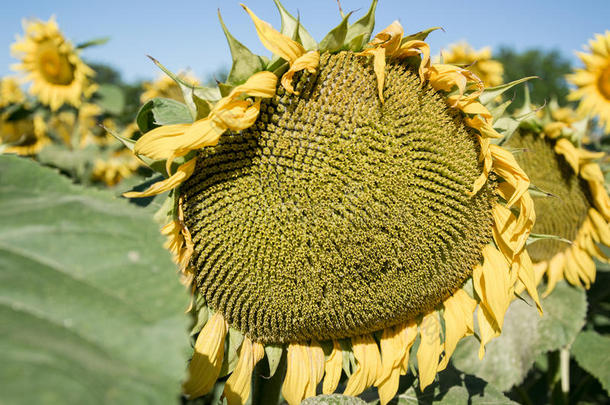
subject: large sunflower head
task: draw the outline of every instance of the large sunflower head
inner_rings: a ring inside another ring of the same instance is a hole
[[[51,110],[57,110],[62,104],[66,103],[79,107],[84,93],[88,92],[90,87],[88,77],[94,74],[93,70],[83,63],[70,42],[65,39],[53,17],[48,21],[24,21],[25,36],[11,45],[12,54],[21,61],[13,67],[27,74],[27,79],[31,82],[30,93],[38,97],[41,102],[50,106]]]
[[[584,68],[578,69],[574,73],[567,76],[568,81],[577,86],[577,89],[571,92],[568,97],[571,100],[579,101],[578,111],[584,115],[597,115],[606,132],[610,132],[610,31],[607,31],[603,34],[596,34],[595,39],[589,40],[589,47],[585,49],[589,52],[579,52],[578,55],[584,65]]]
[[[147,132],[132,145],[134,152],[153,167],[162,167],[168,177],[143,192],[126,193],[127,197],[143,197],[171,190],[166,212],[169,220],[162,230],[186,281],[193,290],[197,319],[195,348],[183,392],[191,398],[208,393],[218,378],[230,374],[223,389],[229,405],[247,402],[254,365],[267,356],[270,373],[285,372],[282,393],[290,405],[315,394],[321,380],[323,393],[335,392],[344,372],[347,377],[344,394],[355,395],[375,385],[384,404],[395,395],[400,375],[409,372],[410,349],[415,343],[419,383],[423,390],[447,364],[459,339],[474,332],[475,309],[483,356],[485,345],[501,333],[505,312],[515,292],[526,288],[537,302],[532,264],[524,246],[534,221],[533,205],[528,193],[529,180],[509,151],[498,146],[494,115],[483,104],[499,95],[498,89],[486,93],[482,82],[473,72],[448,64],[431,64],[425,39],[430,30],[406,36],[397,20],[371,39],[376,0],[367,14],[354,24],[348,24],[349,15],[319,43],[278,3],[283,20],[281,33],[245,7],[263,44],[276,56],[270,60],[253,54],[224,29],[235,61],[227,82],[214,89],[183,86],[193,120],[160,126]],[[286,368],[276,372],[275,363],[286,352]]]
[[[487,47],[481,49],[477,51],[465,42],[450,45],[449,49],[441,52],[443,62],[464,67],[477,75],[487,87],[497,86],[502,84],[504,70],[503,66],[499,61],[492,59],[491,48]]]
[[[605,153],[596,153],[579,146],[579,140],[586,136],[587,120],[576,121],[574,112],[566,108],[547,110],[543,118],[532,118],[508,140],[507,146],[522,150],[515,158],[529,176],[535,191],[533,195],[537,219],[532,232],[541,238],[527,247],[535,268],[538,283],[546,274],[547,284],[546,295],[552,291],[559,280],[565,279],[572,284],[588,288],[595,281],[596,267],[593,258],[603,261],[608,260],[597,245],[610,246],[610,231],[608,223],[610,219],[610,201],[605,185],[604,177],[597,160],[603,157]]]

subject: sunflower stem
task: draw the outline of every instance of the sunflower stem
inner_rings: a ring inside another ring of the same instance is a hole
[[[560,350],[560,365],[561,385],[561,389],[564,396],[567,399],[569,392],[570,381],[569,370],[570,354],[569,347],[565,347]]]

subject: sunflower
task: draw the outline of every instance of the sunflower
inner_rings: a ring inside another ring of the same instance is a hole
[[[534,264],[537,283],[546,275],[547,283],[546,295],[553,291],[558,281],[565,279],[572,284],[587,288],[595,281],[596,267],[593,258],[603,261],[608,259],[599,248],[598,243],[610,247],[610,200],[607,193],[603,174],[596,160],[604,156],[604,152],[596,153],[579,147],[572,139],[581,139],[586,131],[586,120],[581,122],[575,120],[573,110],[562,108],[546,113],[544,119],[536,118],[509,139],[506,146],[524,150],[515,157],[539,192],[533,197],[537,218],[532,233],[543,235],[552,235],[562,238],[540,239],[526,248]]]
[[[4,117],[0,120],[0,144],[7,147],[2,150],[6,153],[13,153],[26,156],[37,154],[50,140],[46,135],[47,128],[44,119],[41,115],[34,115],[22,118],[14,119],[15,120]]]
[[[18,83],[14,78],[10,77],[5,77],[0,80],[0,108],[2,108],[12,104],[17,104],[21,103],[25,101],[25,96]]]
[[[151,99],[158,97],[167,98],[182,102],[184,101],[180,86],[171,78],[165,75],[164,75],[153,82],[145,82],[142,84],[144,91],[140,97],[141,104]],[[192,85],[198,85],[199,81],[198,79],[189,74],[184,73],[179,75],[180,78]]]
[[[578,111],[584,115],[597,115],[606,132],[610,134],[610,31],[607,31],[603,34],[596,34],[595,39],[590,40],[588,49],[591,53],[583,52],[579,52],[578,56],[585,65],[585,69],[576,69],[575,73],[567,75],[567,80],[578,87],[568,95],[569,100],[579,101]]]
[[[376,4],[374,0],[367,14],[354,24],[342,21],[343,30],[333,30],[319,43],[278,3],[284,26],[280,33],[245,6],[263,45],[276,56],[270,60],[253,54],[224,29],[235,61],[221,93],[201,88],[191,94],[201,107],[194,122],[161,126],[146,133],[134,143],[134,152],[143,160],[164,164],[168,177],[144,191],[124,194],[132,199],[170,191],[167,225],[161,229],[186,282],[194,293],[195,343],[184,392],[189,399],[204,395],[225,375],[224,395],[230,405],[247,402],[254,367],[266,356],[270,375],[285,372],[281,394],[290,405],[315,395],[319,382],[323,393],[334,393],[345,371],[345,395],[357,395],[374,385],[384,405],[396,394],[400,375],[408,373],[411,347],[416,353],[419,384],[423,390],[447,364],[460,338],[475,333],[474,318],[476,313],[481,357],[488,342],[501,333],[505,312],[515,292],[526,288],[538,304],[532,264],[524,247],[535,218],[528,179],[510,152],[491,141],[498,137],[491,112],[482,104],[483,82],[470,71],[448,64],[430,64],[427,31],[406,37],[397,20],[370,40]],[[197,99],[197,94],[223,94],[216,99]],[[277,360],[285,353],[285,369],[277,369]]]
[[[472,48],[469,44],[463,42],[456,44],[450,45],[449,50],[441,52],[443,63],[447,63],[462,66],[476,74],[483,82],[487,87],[497,86],[503,83],[502,77],[504,72],[503,65],[498,61],[492,59],[491,50],[488,46],[477,51]]]
[[[130,151],[121,145],[121,147],[110,151],[105,158],[100,158],[95,161],[92,176],[93,180],[103,182],[109,186],[114,186],[124,179],[130,177],[141,166],[140,162]],[[138,131],[135,123],[131,123],[122,131],[121,136],[125,139],[132,139]],[[112,125],[104,125],[104,127],[113,131]]]
[[[82,96],[91,93],[94,88],[89,83],[88,77],[94,74],[93,70],[83,63],[70,42],[66,40],[60,31],[55,20],[52,16],[48,22],[38,21],[28,21],[24,22],[25,37],[19,39],[10,47],[14,56],[22,61],[13,68],[27,73],[27,79],[31,81],[30,93],[37,96],[42,103],[49,105],[52,110],[56,110],[65,103],[78,107],[81,103]]]

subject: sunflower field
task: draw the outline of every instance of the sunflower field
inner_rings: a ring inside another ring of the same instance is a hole
[[[573,62],[555,51],[478,48],[446,33],[453,43],[438,50],[429,41],[444,30],[436,26],[412,32],[399,20],[376,26],[376,12],[392,3],[374,0],[349,13],[338,1],[319,2],[325,13],[339,16],[320,38],[309,33],[308,16],[272,0],[280,16],[271,24],[257,10],[263,2],[240,5],[263,52],[246,46],[219,12],[214,42],[227,40],[231,65],[203,78],[192,69],[173,71],[166,68],[190,62],[149,58],[160,74],[153,80],[125,80],[112,64],[88,62],[87,52],[107,45],[109,37],[73,43],[56,17],[28,18],[10,46],[11,73],[0,77],[0,404],[208,404],[212,405],[341,404],[609,404],[610,398],[610,31],[592,32]],[[216,23],[216,15],[199,16],[205,26]]]

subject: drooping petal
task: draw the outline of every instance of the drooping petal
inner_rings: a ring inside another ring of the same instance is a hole
[[[284,88],[290,93],[297,95],[301,93],[295,91],[292,85],[292,80],[295,73],[302,70],[307,70],[311,73],[314,73],[319,64],[320,57],[319,52],[315,51],[310,51],[301,56],[294,61],[290,66],[288,71],[282,76],[281,83]]]
[[[433,382],[439,367],[439,358],[441,353],[440,334],[440,323],[438,319],[438,313],[434,311],[424,316],[419,328],[421,341],[417,353],[418,366],[419,372],[419,384],[422,391]]]
[[[158,127],[146,133],[135,142],[134,149],[134,153],[138,155],[143,155],[155,160],[164,160],[169,158],[177,148],[180,148],[180,139],[191,124],[176,124],[172,125],[167,125]]]
[[[342,371],[342,350],[340,345],[338,341],[333,340],[333,348],[331,353],[325,363],[325,375],[323,385],[323,394],[332,394],[336,389],[338,385],[341,375]]]
[[[455,349],[459,340],[466,336],[470,335],[474,333],[474,322],[473,318],[476,305],[476,301],[472,298],[463,290],[459,289],[452,296],[445,300],[443,304],[444,308],[445,331],[444,352],[444,357],[438,366],[438,371],[445,369],[451,356]]]
[[[189,375],[187,380],[183,386],[184,393],[191,398],[196,398],[205,394],[211,390],[219,375],[224,353],[224,342],[226,334],[228,330],[228,324],[220,313],[216,313],[211,318],[199,334],[195,346],[193,356],[189,365]]]
[[[344,395],[355,396],[360,394],[367,388],[373,385],[381,374],[381,359],[377,344],[371,335],[363,335],[352,338],[352,349],[356,360],[358,364],[356,371],[352,374],[348,380]]]
[[[309,361],[309,357],[306,352],[304,344],[296,343],[292,343],[288,345],[287,356],[287,366],[286,375],[282,387],[282,394],[289,405],[299,405],[304,398],[306,389],[309,382],[309,371],[311,366]]]
[[[297,42],[275,30],[270,24],[258,18],[248,7],[243,4],[240,4],[250,16],[253,21],[260,40],[264,46],[274,54],[278,55],[282,58],[290,63],[294,62],[299,57],[305,53],[305,48]]]
[[[238,405],[245,404],[250,394],[252,375],[255,366],[264,356],[264,347],[258,342],[252,343],[250,339],[245,337],[241,346],[239,358],[236,366],[233,372],[225,384],[223,394],[227,401],[228,405]]]
[[[122,194],[127,198],[138,198],[156,195],[175,188],[191,176],[196,166],[196,158],[194,158],[179,166],[175,174],[164,180],[153,184],[146,190],[142,192],[129,192]]]

